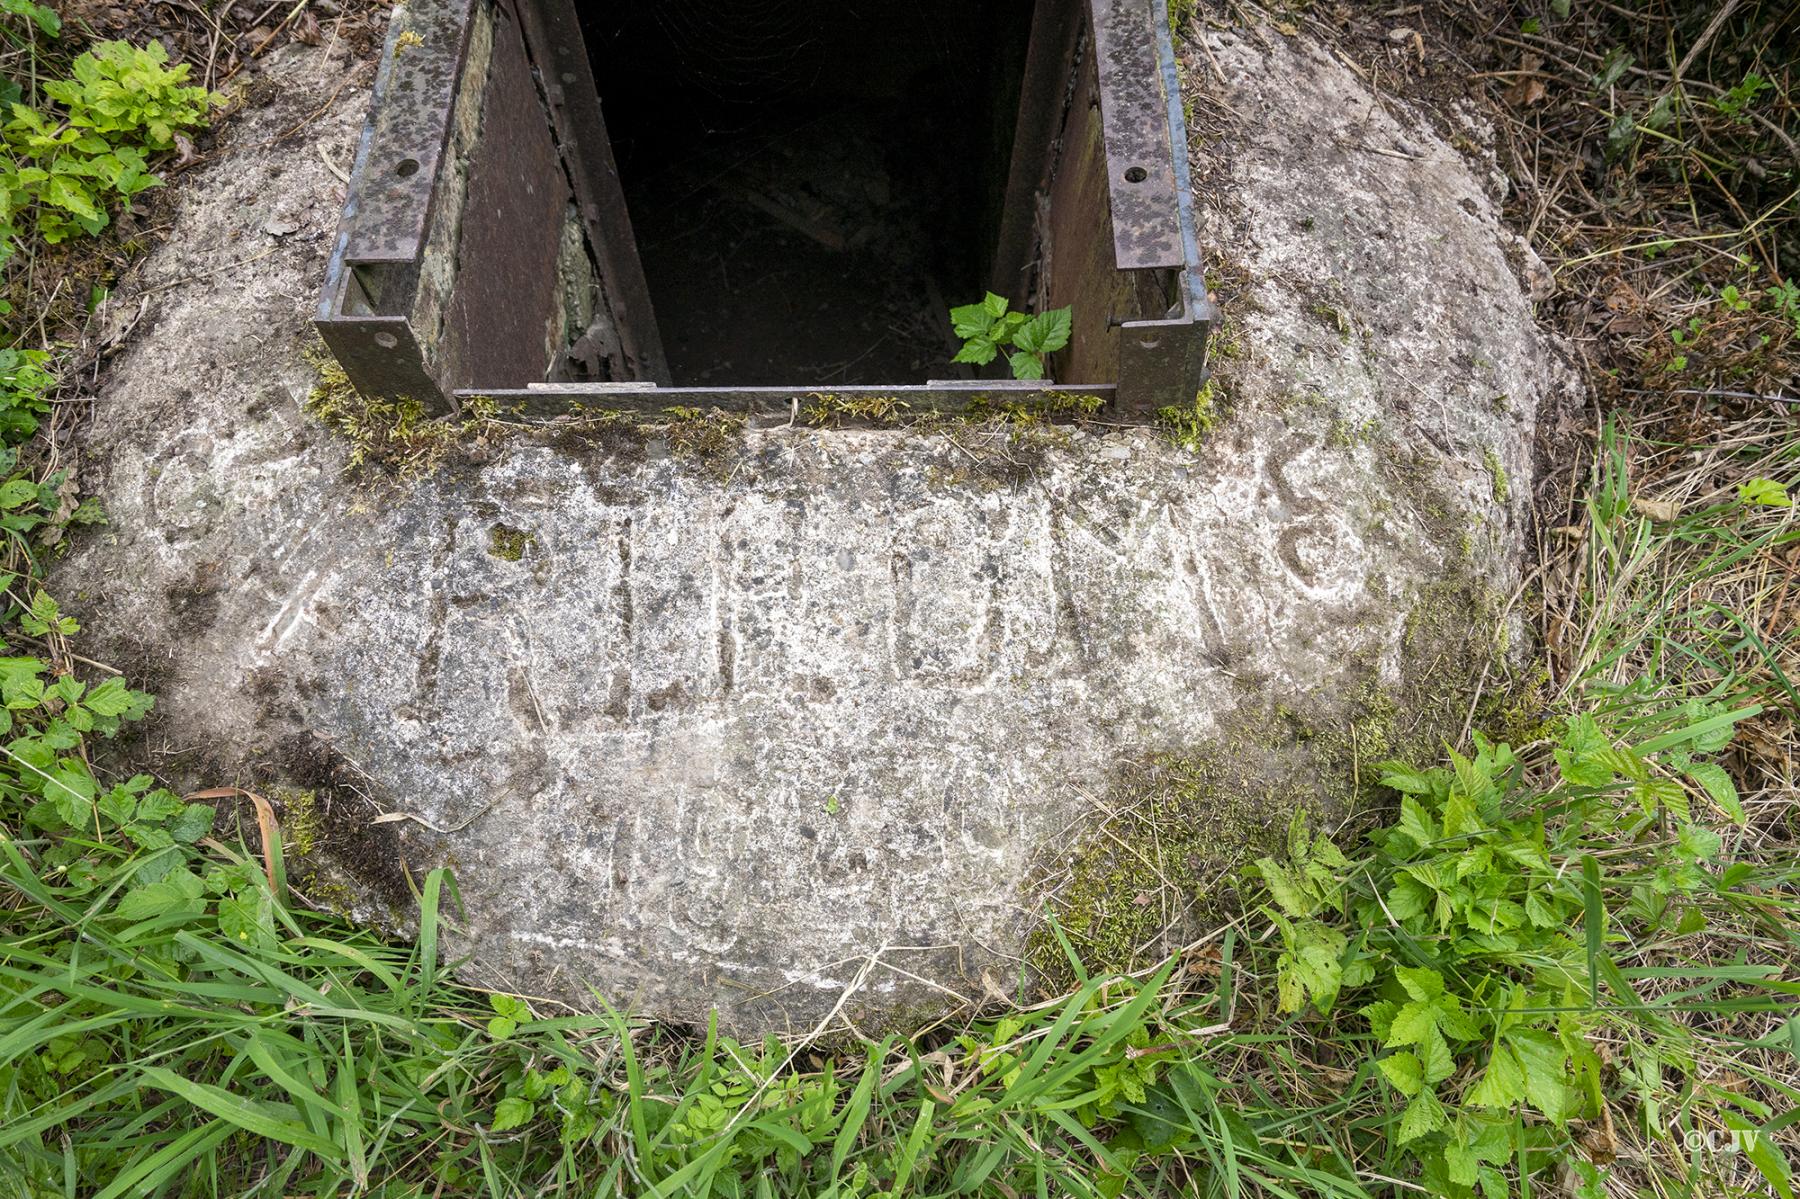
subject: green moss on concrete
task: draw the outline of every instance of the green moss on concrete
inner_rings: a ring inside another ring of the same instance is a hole
[[[284,851],[302,857],[313,853],[319,840],[323,826],[317,803],[317,794],[314,790],[286,787],[269,788],[266,798],[271,802],[279,820]]]
[[[1495,451],[1490,448],[1484,453],[1484,464],[1490,476],[1492,498],[1498,503],[1505,503],[1510,497],[1510,479],[1504,465]]]
[[[534,531],[514,527],[499,522],[489,528],[488,555],[507,561],[517,562],[524,558],[527,552],[538,544]]]
[[[1146,760],[1121,772],[1072,848],[1063,839],[1045,846],[1034,879],[1069,943],[1090,972],[1141,969],[1204,932],[1236,909],[1236,884],[1243,866],[1279,842],[1295,810],[1308,810],[1331,824],[1389,803],[1377,786],[1379,764],[1386,760],[1433,761],[1460,736],[1485,675],[1495,687],[1505,677],[1502,597],[1483,575],[1469,536],[1472,520],[1433,473],[1444,468],[1438,459],[1394,444],[1373,428],[1367,434],[1382,470],[1367,502],[1406,520],[1414,576],[1425,579],[1369,619],[1400,622],[1398,675],[1373,659],[1352,663],[1338,682],[1310,694],[1284,695],[1248,679],[1237,711],[1203,744]],[[1065,954],[1047,924],[1029,938],[1026,960],[1055,987],[1070,978]],[[1518,732],[1526,717],[1517,713],[1509,721]],[[1516,706],[1522,714],[1534,711],[1528,698]],[[1385,589],[1372,581],[1371,596]]]
[[[1170,405],[1158,409],[1155,415],[1156,422],[1173,446],[1197,453],[1206,439],[1223,417],[1214,379],[1209,378],[1199,390],[1190,405]]]

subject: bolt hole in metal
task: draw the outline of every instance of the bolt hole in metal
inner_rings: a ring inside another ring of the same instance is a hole
[[[397,335],[386,332],[377,332],[373,338],[374,342],[383,349],[394,349],[399,345]]]
[[[1127,169],[1124,173],[1125,180],[1132,183],[1139,183],[1145,181],[1148,177],[1148,172],[1144,167],[1134,166]]]
[[[403,178],[410,177],[416,174],[420,168],[420,164],[416,159],[407,158],[400,161],[396,167],[396,174]]]

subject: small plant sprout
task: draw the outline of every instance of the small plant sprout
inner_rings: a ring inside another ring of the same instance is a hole
[[[1738,489],[1740,502],[1747,506],[1777,507],[1784,508],[1791,507],[1793,502],[1785,486],[1774,479],[1757,477],[1740,484]]]
[[[954,331],[965,342],[952,361],[980,365],[991,363],[1002,349],[1010,349],[1006,359],[1016,379],[1041,379],[1045,376],[1044,357],[1067,346],[1070,337],[1072,308],[1064,307],[1032,316],[1026,313],[1009,311],[1009,300],[990,291],[981,303],[952,308],[950,314]]]

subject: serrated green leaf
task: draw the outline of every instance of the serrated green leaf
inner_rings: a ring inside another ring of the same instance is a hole
[[[1784,485],[1773,479],[1757,477],[1740,484],[1738,489],[1740,502],[1752,506],[1791,507],[1793,502]]]
[[[216,809],[211,806],[200,804],[192,804],[185,807],[167,826],[167,831],[174,840],[186,844],[193,844],[210,833],[216,818]]]
[[[1432,1091],[1424,1090],[1412,1098],[1403,1112],[1398,1140],[1402,1145],[1447,1127],[1448,1121],[1445,1109]]]
[[[1019,348],[1037,354],[1053,353],[1067,345],[1071,327],[1071,309],[1066,307],[1041,313],[1031,318],[1018,328],[1013,337],[1013,344]]]
[[[987,334],[994,324],[995,315],[990,313],[982,303],[951,308],[950,313],[953,329],[957,336],[965,339],[982,338]]]
[[[1411,1002],[1400,1007],[1393,1017],[1388,1037],[1384,1041],[1385,1047],[1392,1048],[1419,1044],[1437,1030],[1437,1012],[1429,1003]]]
[[[1424,1080],[1430,1084],[1443,1082],[1456,1072],[1456,1061],[1441,1031],[1434,1028],[1419,1044],[1419,1055],[1422,1066]]]
[[[1728,816],[1734,823],[1741,827],[1747,823],[1747,818],[1734,783],[1728,772],[1716,764],[1694,762],[1686,766],[1686,773]]]
[[[1021,350],[1008,355],[1008,362],[1014,378],[1024,380],[1044,378],[1044,366],[1040,357],[1035,353]]]
[[[1444,980],[1437,971],[1421,967],[1400,967],[1395,970],[1396,979],[1411,998],[1422,1003],[1431,1003],[1444,994]]]
[[[534,1105],[529,1101],[519,1096],[509,1096],[501,1100],[496,1107],[489,1131],[498,1133],[522,1126],[531,1120],[535,1113]]]
[[[984,337],[976,336],[964,344],[953,358],[953,362],[985,365],[994,361],[998,353],[996,344]]]
[[[1311,900],[1300,888],[1284,867],[1269,856],[1258,860],[1254,865],[1278,906],[1291,917],[1307,917],[1314,914],[1315,908]]]
[[[1472,1106],[1506,1110],[1525,1099],[1523,1070],[1513,1052],[1503,1043],[1492,1051],[1486,1068],[1477,1082],[1464,1097],[1464,1104]]]
[[[1376,1064],[1386,1078],[1401,1094],[1410,1098],[1418,1094],[1425,1085],[1424,1071],[1420,1059],[1410,1051],[1401,1051],[1381,1057]]]
[[[1465,1145],[1459,1143],[1453,1138],[1444,1148],[1445,1168],[1451,1182],[1459,1186],[1468,1187],[1476,1183],[1479,1171],[1479,1164],[1472,1149]]]

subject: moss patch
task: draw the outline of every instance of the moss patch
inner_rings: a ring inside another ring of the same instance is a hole
[[[498,522],[489,529],[489,542],[487,552],[492,556],[506,561],[517,562],[524,558],[527,552],[538,544],[536,534],[530,530],[517,528]]]
[[[1158,409],[1155,415],[1156,423],[1164,432],[1172,445],[1196,453],[1222,417],[1221,408],[1213,379],[1209,378],[1196,394],[1189,406],[1171,405]]]
[[[1490,448],[1484,454],[1484,464],[1490,476],[1492,497],[1498,503],[1505,503],[1510,495],[1510,481],[1508,473],[1496,452]]]
[[[350,442],[349,468],[377,466],[407,482],[433,472],[459,443],[483,428],[493,415],[491,403],[470,402],[468,415],[462,418],[429,418],[421,401],[405,397],[390,399],[367,397],[357,391],[340,365],[322,346],[316,346],[307,354],[319,377],[305,402],[304,410]]]
[[[1387,602],[1402,609],[1398,678],[1373,659],[1352,663],[1338,682],[1313,693],[1283,696],[1247,679],[1237,709],[1205,743],[1143,760],[1119,773],[1079,839],[1044,846],[1032,880],[1085,968],[1094,972],[1144,968],[1203,933],[1235,910],[1237,879],[1243,867],[1279,842],[1296,810],[1313,811],[1325,824],[1376,812],[1391,800],[1377,789],[1378,765],[1385,760],[1433,761],[1461,732],[1484,675],[1491,690],[1505,690],[1505,638],[1499,635],[1503,598],[1481,573],[1481,560],[1463,549],[1473,520],[1427,472],[1443,468],[1435,459],[1413,453],[1372,431],[1386,504],[1405,509],[1418,550],[1405,551],[1412,575],[1426,581]],[[1053,991],[1071,979],[1066,956],[1047,923],[1029,938],[1026,959]],[[1495,712],[1496,722],[1523,726],[1534,709],[1526,696],[1520,713]]]

